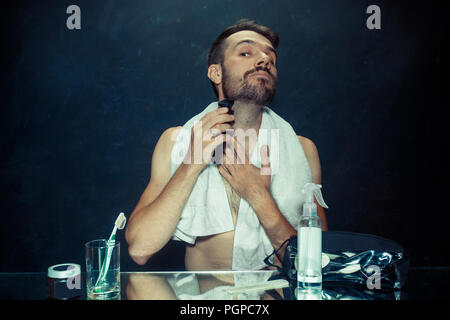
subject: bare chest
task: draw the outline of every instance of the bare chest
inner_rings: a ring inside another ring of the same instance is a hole
[[[188,245],[186,248],[186,258],[185,262],[187,270],[220,270],[231,269],[232,263],[233,246],[234,238],[234,230],[231,231],[204,237],[197,238],[195,246]],[[224,179],[225,188],[234,226],[236,226],[237,217],[240,203],[240,198],[228,182]]]
[[[228,202],[229,204],[234,226],[236,226],[237,217],[239,209],[240,203],[240,197],[227,181],[223,179],[225,186]]]

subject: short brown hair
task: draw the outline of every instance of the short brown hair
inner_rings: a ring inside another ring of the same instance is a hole
[[[257,24],[255,21],[247,19],[240,19],[233,25],[224,30],[217,38],[212,45],[209,51],[208,56],[208,67],[212,64],[223,64],[224,58],[224,53],[226,48],[225,44],[226,44],[225,40],[231,35],[240,31],[247,30],[253,31],[262,35],[268,39],[271,43],[275,50],[278,46],[279,42],[279,36],[273,31],[268,27]],[[211,81],[212,86],[214,90],[216,97],[218,97],[218,92],[215,84]]]

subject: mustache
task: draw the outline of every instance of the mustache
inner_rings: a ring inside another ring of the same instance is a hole
[[[270,72],[270,70],[264,67],[255,67],[257,68],[247,71],[244,75],[244,79],[248,77],[250,75],[255,72],[263,71],[267,73],[271,79],[275,81],[276,79],[274,75]]]

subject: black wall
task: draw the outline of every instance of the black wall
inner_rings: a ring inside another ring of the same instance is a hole
[[[206,56],[212,42],[221,31],[242,17],[251,18],[274,29],[280,36],[278,55],[279,80],[276,97],[271,107],[292,124],[297,133],[312,139],[318,148],[322,164],[324,196],[330,208],[327,212],[329,229],[377,234],[401,242],[411,253],[413,266],[449,266],[447,226],[442,220],[447,214],[444,185],[448,176],[448,131],[440,94],[439,72],[443,59],[439,43],[444,36],[439,3],[412,1],[288,1],[155,1],[85,1],[40,1],[11,1],[14,5],[2,5],[2,59],[0,129],[0,192],[1,196],[0,271],[45,271],[49,265],[65,262],[84,263],[84,244],[87,240],[108,237],[118,212],[131,213],[149,180],[151,155],[160,134],[168,127],[181,125],[215,99],[206,72]],[[122,270],[181,268],[183,261],[183,248],[179,243],[171,244],[146,266],[139,269],[129,258],[123,232],[118,235],[122,245]],[[68,30],[66,9],[71,3],[81,7],[81,30]],[[368,30],[366,9],[371,3],[381,7],[381,30]]]

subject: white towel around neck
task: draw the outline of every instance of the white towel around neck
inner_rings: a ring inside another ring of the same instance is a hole
[[[183,210],[178,224],[174,233],[173,239],[184,241],[191,244],[195,243],[196,238],[235,230],[232,261],[232,270],[256,270],[265,267],[264,258],[272,253],[274,249],[265,231],[253,209],[245,199],[241,199],[235,228],[223,180],[215,164],[210,164],[200,174]],[[290,124],[279,116],[268,107],[264,107],[256,148],[252,153],[250,162],[257,167],[261,168],[260,149],[266,143],[269,147],[270,161],[272,173],[271,178],[271,193],[280,211],[291,225],[296,229],[302,211],[303,199],[300,191],[307,182],[312,182],[312,175],[309,165],[297,136]],[[171,153],[171,177],[175,173],[185,156],[189,147],[192,126],[202,118],[205,114],[218,108],[218,102],[212,102],[206,109],[189,120],[183,127],[178,134]]]

